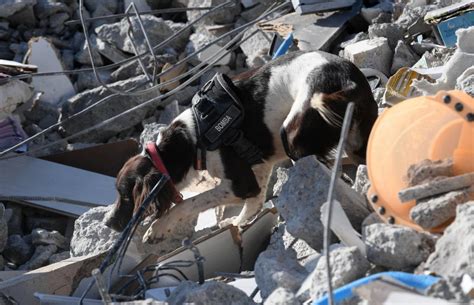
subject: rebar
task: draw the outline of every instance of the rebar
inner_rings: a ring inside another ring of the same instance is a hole
[[[329,305],[334,305],[332,281],[332,277],[330,263],[330,253],[329,249],[330,243],[330,229],[332,213],[332,206],[337,179],[339,178],[342,167],[342,157],[352,118],[354,107],[354,103],[350,102],[346,109],[336,154],[331,176],[327,199],[328,211],[324,226],[324,251],[326,266],[326,270],[328,293],[328,301]]]
[[[7,153],[11,152],[19,147],[32,141],[39,136],[49,132],[77,117],[89,111],[95,107],[118,95],[119,94],[113,94],[98,101],[77,113],[61,121],[30,137],[10,148],[0,152],[0,159],[10,158],[19,156],[23,154],[4,157]],[[222,35],[178,62],[171,68],[157,75],[159,77],[174,69],[175,67],[208,48],[213,44],[232,34],[250,26],[263,19],[275,12],[288,6],[288,2],[286,2],[266,12],[256,19]],[[46,145],[24,154],[29,155],[60,143],[60,142],[69,140],[80,135],[76,134],[63,139]],[[181,79],[187,76],[203,66],[199,64],[197,67],[177,77],[160,84],[158,88]],[[160,97],[161,100],[184,88],[185,87],[180,86]],[[245,38],[245,40],[256,34],[255,30],[252,34]],[[85,130],[94,130],[99,124]],[[205,71],[201,71],[200,76],[209,69]],[[136,86],[129,90],[136,90]],[[118,116],[110,118],[113,120]],[[137,109],[137,106],[131,109]],[[241,31],[238,35],[243,33]],[[230,51],[233,51],[233,47]],[[187,82],[188,85],[191,82]]]

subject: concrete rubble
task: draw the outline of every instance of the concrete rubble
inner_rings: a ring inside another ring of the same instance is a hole
[[[156,141],[160,129],[191,105],[192,97],[217,72],[234,76],[270,62],[281,42],[292,34],[293,38],[288,51],[319,49],[347,58],[366,73],[381,114],[392,104],[386,98],[391,80],[403,67],[429,77],[415,79],[406,86],[412,96],[433,95],[442,90],[461,90],[474,97],[474,25],[453,31],[458,40],[455,46],[446,48],[436,25],[425,23],[426,13],[458,3],[463,0],[385,0],[357,1],[350,9],[301,15],[290,9],[282,15],[276,14],[244,30],[246,39],[254,30],[259,31],[212,66],[210,70],[180,90],[173,90],[198,72],[191,73],[161,88],[155,85],[183,75],[198,65],[211,60],[236,35],[232,34],[182,63],[168,75],[161,73],[217,38],[255,19],[276,3],[268,0],[236,0],[185,29],[187,25],[206,13],[206,9],[140,15],[150,45],[157,46],[152,57],[137,16],[94,19],[86,23],[94,63],[98,70],[94,72],[76,1],[38,0],[6,0],[0,2],[0,120],[15,120],[27,137],[59,125],[20,149],[33,151],[46,145],[54,145],[33,155],[44,158],[77,152],[76,148],[112,144],[128,139],[135,139],[140,150],[147,141]],[[194,221],[175,229],[175,235],[157,244],[146,244],[141,241],[153,219],[147,218],[138,226],[127,250],[121,272],[130,276],[135,290],[145,284],[160,291],[151,298],[146,289],[136,294],[130,304],[218,304],[253,305],[308,304],[327,297],[328,281],[323,245],[324,228],[320,211],[327,198],[332,169],[312,155],[294,162],[287,160],[275,166],[266,196],[268,212],[244,228],[217,228],[223,214],[212,221],[201,215],[210,225],[197,232]],[[335,195],[362,245],[345,244],[330,232],[331,283],[334,290],[381,272],[401,271],[410,275],[433,274],[440,278],[423,292],[426,297],[460,302],[472,302],[474,295],[468,288],[474,274],[471,259],[474,246],[474,206],[472,186],[412,200],[408,214],[410,226],[386,219],[372,197],[369,165],[352,166],[344,159],[343,176],[336,180]],[[92,270],[98,267],[121,234],[105,226],[105,220],[110,216],[112,205],[92,207],[79,216],[53,211],[27,201],[0,199],[0,304],[40,304],[39,298],[52,298],[55,305],[76,302],[91,279]],[[404,180],[408,189],[455,176],[452,158],[440,160],[424,160],[409,167]],[[224,4],[225,0],[135,1],[138,11],[208,7]],[[124,13],[131,0],[84,1],[83,15],[86,19]],[[101,276],[112,278],[113,296],[132,293],[131,287],[117,292],[122,282],[107,269]],[[203,177],[193,185],[196,194],[217,183]],[[373,304],[355,291],[353,299],[335,304]],[[102,297],[94,285],[88,297],[97,302]],[[65,164],[91,172],[96,171],[79,164]],[[179,31],[181,35],[166,43],[166,39]],[[132,57],[142,52],[141,63]],[[101,125],[78,136],[81,131]],[[110,117],[126,114],[109,122]],[[202,274],[205,282],[198,283]],[[194,243],[183,241],[184,236]]]
[[[374,264],[395,270],[412,270],[421,263],[425,261],[433,250],[435,242],[433,237],[424,233],[420,233],[413,229],[409,228],[383,224],[372,224],[364,228],[363,236],[367,251],[367,259]]]

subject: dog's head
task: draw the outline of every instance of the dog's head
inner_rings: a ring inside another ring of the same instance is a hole
[[[124,165],[117,176],[116,183],[118,194],[113,210],[106,220],[106,225],[111,228],[117,231],[122,231],[143,202],[162,175],[155,167],[153,163],[146,155],[140,154],[129,159]],[[172,205],[175,192],[173,185],[182,181],[193,163],[194,151],[194,147],[188,131],[186,125],[178,121],[173,123],[168,127],[160,131],[159,142],[157,146],[160,155],[170,175],[171,180],[167,182],[154,199],[154,201],[146,212],[144,217],[152,215],[158,218],[169,210]]]

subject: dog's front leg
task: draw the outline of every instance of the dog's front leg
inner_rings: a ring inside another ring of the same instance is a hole
[[[224,179],[216,188],[212,189],[193,197],[187,199],[170,209],[169,212],[158,219],[155,219],[143,237],[143,241],[149,243],[158,243],[163,240],[172,236],[174,238],[173,234],[181,227],[189,227],[190,223],[195,224],[200,213],[217,206],[231,204],[241,200],[235,196],[231,189],[231,181]]]
[[[269,163],[263,163],[251,167],[254,173],[257,181],[260,187],[260,192],[256,196],[249,198],[245,199],[245,203],[239,215],[230,219],[222,221],[218,226],[224,226],[228,224],[232,224],[236,226],[240,226],[244,225],[254,217],[262,208],[265,199],[268,182],[271,172],[273,164]]]

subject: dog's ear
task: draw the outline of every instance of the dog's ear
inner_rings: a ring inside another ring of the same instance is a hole
[[[106,216],[105,224],[109,227],[119,232],[123,230],[133,215],[133,211],[135,210],[134,201],[134,196],[133,192],[135,187],[135,181],[138,174],[137,170],[143,162],[143,156],[138,155],[129,159],[124,165],[117,176],[116,183],[116,187],[118,194],[117,198],[113,205],[113,210]]]
[[[159,180],[161,175],[154,167],[151,168],[149,173],[145,175],[142,179],[136,181],[133,191],[134,209],[135,214],[139,208],[150,193],[153,188]],[[159,218],[160,217],[171,208],[172,204],[173,194],[171,182],[168,181],[153,200],[153,202],[145,213],[144,217],[154,215]]]

